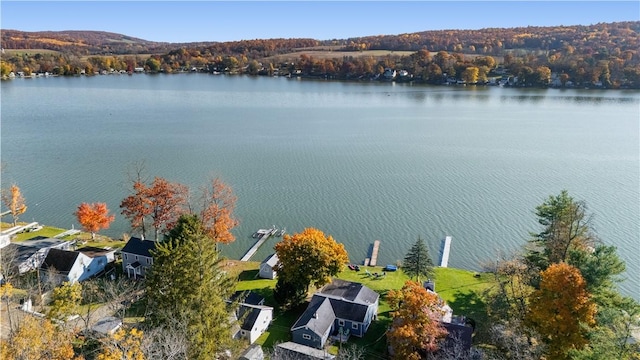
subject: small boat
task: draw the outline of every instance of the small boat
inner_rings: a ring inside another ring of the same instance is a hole
[[[276,236],[281,237],[286,233],[286,228],[283,228],[283,229],[279,231],[276,235]]]

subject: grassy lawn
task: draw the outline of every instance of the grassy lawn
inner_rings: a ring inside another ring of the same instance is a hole
[[[475,320],[477,325],[475,339],[475,343],[480,343],[485,339],[487,314],[483,300],[481,294],[491,283],[493,277],[489,274],[477,274],[471,271],[448,268],[435,268],[434,280],[438,294],[450,305],[455,314],[464,315]],[[382,267],[362,267],[358,272],[345,268],[336,278],[361,283],[375,291],[381,295],[377,321],[373,322],[363,338],[351,337],[349,342],[357,345],[365,350],[368,358],[379,358],[384,356],[387,347],[385,333],[391,322],[391,310],[385,299],[386,292],[392,289],[400,289],[409,278],[401,271],[389,272],[383,277],[375,277],[366,273],[382,273]],[[242,263],[235,261],[231,261],[226,267],[230,273],[238,274],[239,280],[236,290],[252,290],[262,295],[265,299],[265,304],[274,307],[274,319],[270,328],[256,342],[265,347],[272,347],[274,343],[290,341],[290,328],[306,308],[306,303],[296,309],[285,312],[279,310],[273,298],[273,289],[277,281],[257,278],[259,263],[255,262]]]
[[[108,247],[113,248],[122,248],[126,243],[125,241],[118,239],[113,239],[103,235],[96,234],[95,239],[91,240],[91,234],[83,232],[75,235],[62,237],[60,240],[78,240],[78,247],[89,246],[104,248]],[[23,232],[15,235],[14,242],[21,242],[36,238],[53,238],[69,229],[66,229],[49,226],[43,226],[43,228],[37,231]],[[1,225],[2,230],[8,229],[12,227],[12,224],[3,222]],[[19,222],[18,225],[26,225],[26,222]]]

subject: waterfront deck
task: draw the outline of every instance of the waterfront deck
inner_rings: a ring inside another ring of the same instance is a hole
[[[446,236],[443,243],[442,255],[441,259],[440,266],[445,268],[448,266],[448,262],[450,251],[450,249],[452,238],[451,236]]]
[[[241,261],[249,261],[251,258],[257,251],[264,242],[270,237],[279,233],[279,231],[275,226],[270,229],[261,229],[255,232],[253,238],[258,237],[258,239],[254,245],[250,248],[240,260]]]

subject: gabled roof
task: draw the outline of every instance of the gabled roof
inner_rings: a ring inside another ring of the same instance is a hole
[[[367,306],[376,302],[379,298],[379,294],[362,284],[339,279],[334,279],[331,283],[324,286],[318,293],[332,297],[360,304]]]
[[[277,263],[278,263],[279,259],[276,253],[270,255],[262,261],[261,265],[264,264],[266,264],[273,268]]]
[[[346,320],[363,323],[365,320],[368,308],[367,305],[344,301],[337,299],[333,298],[329,298],[332,308],[335,314],[336,318]]]
[[[322,296],[314,295],[311,300],[309,305],[303,314],[298,319],[291,329],[292,331],[301,328],[306,327],[317,334],[321,336],[331,327],[335,319],[335,315],[329,299]]]
[[[54,269],[60,273],[69,273],[76,261],[80,253],[75,251],[68,251],[51,248],[41,266],[42,270]]]
[[[239,308],[239,317],[242,318],[248,311],[248,313],[244,319],[240,329],[251,331],[253,328],[257,319],[262,311],[273,310],[272,307],[257,305],[253,306],[244,305]]]
[[[88,246],[75,250],[82,253],[87,256],[92,258],[100,256],[104,256],[115,252],[115,250],[111,249],[112,250],[95,247]]]
[[[131,237],[125,246],[122,248],[121,252],[126,253],[148,257],[152,257],[150,250],[155,249],[156,243],[155,241],[147,240],[142,240],[139,238]]]

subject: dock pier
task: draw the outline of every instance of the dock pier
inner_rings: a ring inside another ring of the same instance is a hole
[[[446,236],[444,240],[442,254],[440,266],[445,268],[448,266],[448,262],[450,251],[450,249],[452,238],[451,236]]]
[[[254,245],[250,248],[240,260],[241,261],[249,261],[251,257],[255,254],[261,245],[271,236],[276,235],[281,232],[274,226],[273,228],[269,229],[261,229],[255,232],[253,238],[258,237],[258,239]]]
[[[364,262],[364,266],[376,266],[377,264],[377,259],[379,250],[380,242],[379,240],[375,240],[371,247],[370,256],[366,258]]]

